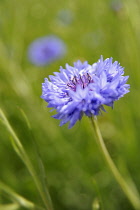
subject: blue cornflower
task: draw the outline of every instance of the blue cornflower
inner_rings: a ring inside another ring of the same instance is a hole
[[[119,12],[122,8],[123,10],[123,4],[121,0],[117,1],[119,0],[112,0],[111,5],[111,7],[114,12]]]
[[[66,64],[66,68],[64,70],[61,66],[60,72],[54,72],[54,76],[49,76],[50,80],[46,78],[44,83],[42,85],[42,98],[48,103],[48,107],[56,108],[57,114],[52,117],[61,120],[60,126],[61,126],[69,121],[70,122],[69,127],[70,128],[79,120],[81,119],[84,114],[89,117],[93,115],[99,115],[101,112],[101,110],[105,111],[104,106],[105,105],[113,107],[114,102],[125,95],[129,90],[130,85],[126,84],[129,76],[123,76],[124,72],[124,68],[116,61],[113,63],[112,58],[108,58],[104,60],[102,56],[101,57],[96,64],[95,62],[93,65],[89,65],[87,61],[83,62],[79,61],[75,62],[73,67]]]
[[[66,52],[66,46],[62,40],[56,36],[52,35],[51,35],[49,36],[48,36],[40,38],[37,39],[30,44],[28,51],[28,57],[30,61],[34,64],[38,66],[43,66],[48,64],[57,59],[61,58]]]

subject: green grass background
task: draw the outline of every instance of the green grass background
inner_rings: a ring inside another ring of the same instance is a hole
[[[89,119],[85,117],[72,128],[69,130],[67,125],[59,128],[59,121],[52,118],[46,103],[40,98],[41,94],[41,84],[47,76],[59,70],[59,66],[64,66],[66,62],[71,65],[78,59],[83,61],[87,60],[91,64],[97,61],[102,54],[104,58],[111,57],[120,62],[125,68],[125,75],[130,75],[129,82],[131,89],[130,93],[120,100],[115,103],[114,109],[107,108],[107,112],[98,117],[101,130],[108,149],[115,163],[124,177],[131,176],[140,192],[140,157],[139,153],[140,143],[140,54],[140,0],[127,0],[121,1],[122,7],[118,10],[113,10],[111,0],[90,0],[86,1],[82,0],[50,0],[0,0],[0,106],[4,111],[26,150],[40,176],[37,151],[36,153],[36,147],[40,154],[45,168],[46,176],[49,189],[55,210],[98,210],[95,204],[99,199],[100,203],[100,209],[107,210],[132,210],[133,208],[125,196],[107,167],[97,146]],[[31,176],[23,163],[16,154],[9,139],[9,134],[1,122],[0,127],[0,181],[2,181],[18,193],[41,206],[42,202],[36,188]],[[36,38],[52,34],[56,35],[65,41],[67,48],[67,54],[61,59],[45,67],[36,67],[29,62],[27,56],[27,50],[30,43]],[[9,198],[3,191],[0,191],[0,203],[2,204],[11,202]],[[32,127],[32,135],[28,127],[25,119],[22,114],[21,109],[25,113]],[[67,13],[66,18],[61,14]]]

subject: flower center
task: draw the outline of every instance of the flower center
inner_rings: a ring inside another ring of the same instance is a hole
[[[76,91],[77,84],[78,85],[80,85],[83,89],[89,85],[87,84],[93,83],[93,81],[91,77],[87,72],[86,74],[82,75],[79,74],[78,76],[74,76],[67,84],[68,87],[74,91]]]

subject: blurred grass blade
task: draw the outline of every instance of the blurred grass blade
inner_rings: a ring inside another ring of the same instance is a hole
[[[38,153],[38,159],[40,171],[41,179],[40,179],[42,183],[43,189],[47,197],[49,202],[51,205],[52,207],[52,202],[47,186],[46,188],[47,185],[46,176],[43,163],[41,158],[40,157]]]
[[[21,153],[18,147],[15,143],[14,139],[11,135],[10,137],[11,143],[15,151],[18,155],[18,157],[19,155],[21,159],[22,158]]]
[[[39,192],[43,202],[47,210],[53,210],[52,203],[50,203],[48,198],[44,190],[44,187],[42,186],[42,182],[40,181],[36,172],[26,152],[19,139],[11,126],[6,117],[3,111],[0,108],[0,116],[3,123],[11,135],[12,137],[12,142],[14,147],[13,147],[16,152],[18,155],[22,160],[28,169],[34,181]]]
[[[10,196],[12,200],[13,200],[18,203],[16,204],[18,205],[14,205],[16,206],[19,205],[29,209],[33,209],[35,207],[34,203],[33,203],[30,201],[29,201],[23,197],[14,192],[13,190],[6,185],[4,183],[0,182],[0,190],[4,192]],[[9,206],[9,210],[10,209],[10,205],[13,206],[11,205],[13,204],[7,205],[5,205],[5,210],[6,208],[6,206]],[[2,209],[1,207],[0,209]]]
[[[92,209],[95,210],[101,210],[100,206],[100,202],[99,202],[98,198],[95,198],[92,205]]]
[[[19,107],[18,108],[20,111],[23,117],[24,118],[28,128],[29,128],[30,131],[31,129],[31,125],[26,114],[25,114],[24,110]]]
[[[37,158],[36,158],[38,162],[40,175],[40,179],[42,184],[42,186],[47,198],[48,198],[49,204],[50,202],[52,206],[52,202],[47,186],[46,176],[43,162],[42,161],[41,155],[37,144],[33,133],[32,130],[31,125],[27,116],[23,109],[22,109],[19,107],[18,107],[23,117],[24,118],[28,128],[30,132],[31,138],[33,141],[33,145],[35,149],[35,152],[37,156]],[[16,151],[17,149],[17,153],[19,153],[18,149],[12,140],[13,148],[14,146]]]
[[[14,203],[10,204],[0,204],[0,210],[19,210],[20,205],[17,203]]]
[[[122,160],[123,159],[120,159],[119,164],[121,164],[121,170],[123,173],[125,177],[126,182],[127,182],[131,189],[134,194],[138,197],[140,197],[137,187],[132,178],[125,164]]]
[[[94,185],[94,188],[96,191],[98,198],[95,198],[92,205],[93,209],[94,210],[98,209],[102,209],[103,210],[104,209],[103,204],[102,197],[100,192],[99,187],[96,181],[97,180],[93,178],[92,181]]]

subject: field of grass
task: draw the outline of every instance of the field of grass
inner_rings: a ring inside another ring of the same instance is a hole
[[[110,172],[104,160],[96,143],[94,132],[89,120],[86,116],[71,129],[66,125],[59,127],[59,121],[51,117],[52,114],[46,106],[47,104],[41,99],[42,89],[42,85],[45,77],[59,70],[60,65],[64,67],[66,63],[73,65],[73,62],[79,59],[83,61],[87,60],[91,64],[96,62],[103,54],[104,58],[111,57],[119,62],[125,69],[125,75],[130,75],[128,82],[131,86],[130,91],[125,97],[115,103],[114,109],[107,108],[107,112],[98,117],[99,125],[105,142],[109,152],[117,167],[126,180],[132,179],[140,193],[140,157],[139,153],[140,143],[140,56],[140,1],[136,0],[113,1],[109,0],[88,1],[80,0],[58,0],[0,0],[0,106],[22,144],[36,171],[37,175],[43,186],[49,190],[53,205],[54,210],[132,210],[134,209],[126,197],[118,184]],[[3,123],[3,119],[0,115],[0,210],[31,209],[28,205],[23,206],[14,194],[13,191],[37,205],[34,209],[46,209],[44,205],[33,178],[26,166],[25,159],[20,158],[15,144],[13,138]],[[37,38],[48,35],[56,35],[64,41],[67,47],[67,52],[64,57],[42,67],[38,67],[30,63],[27,54],[29,44]]]

